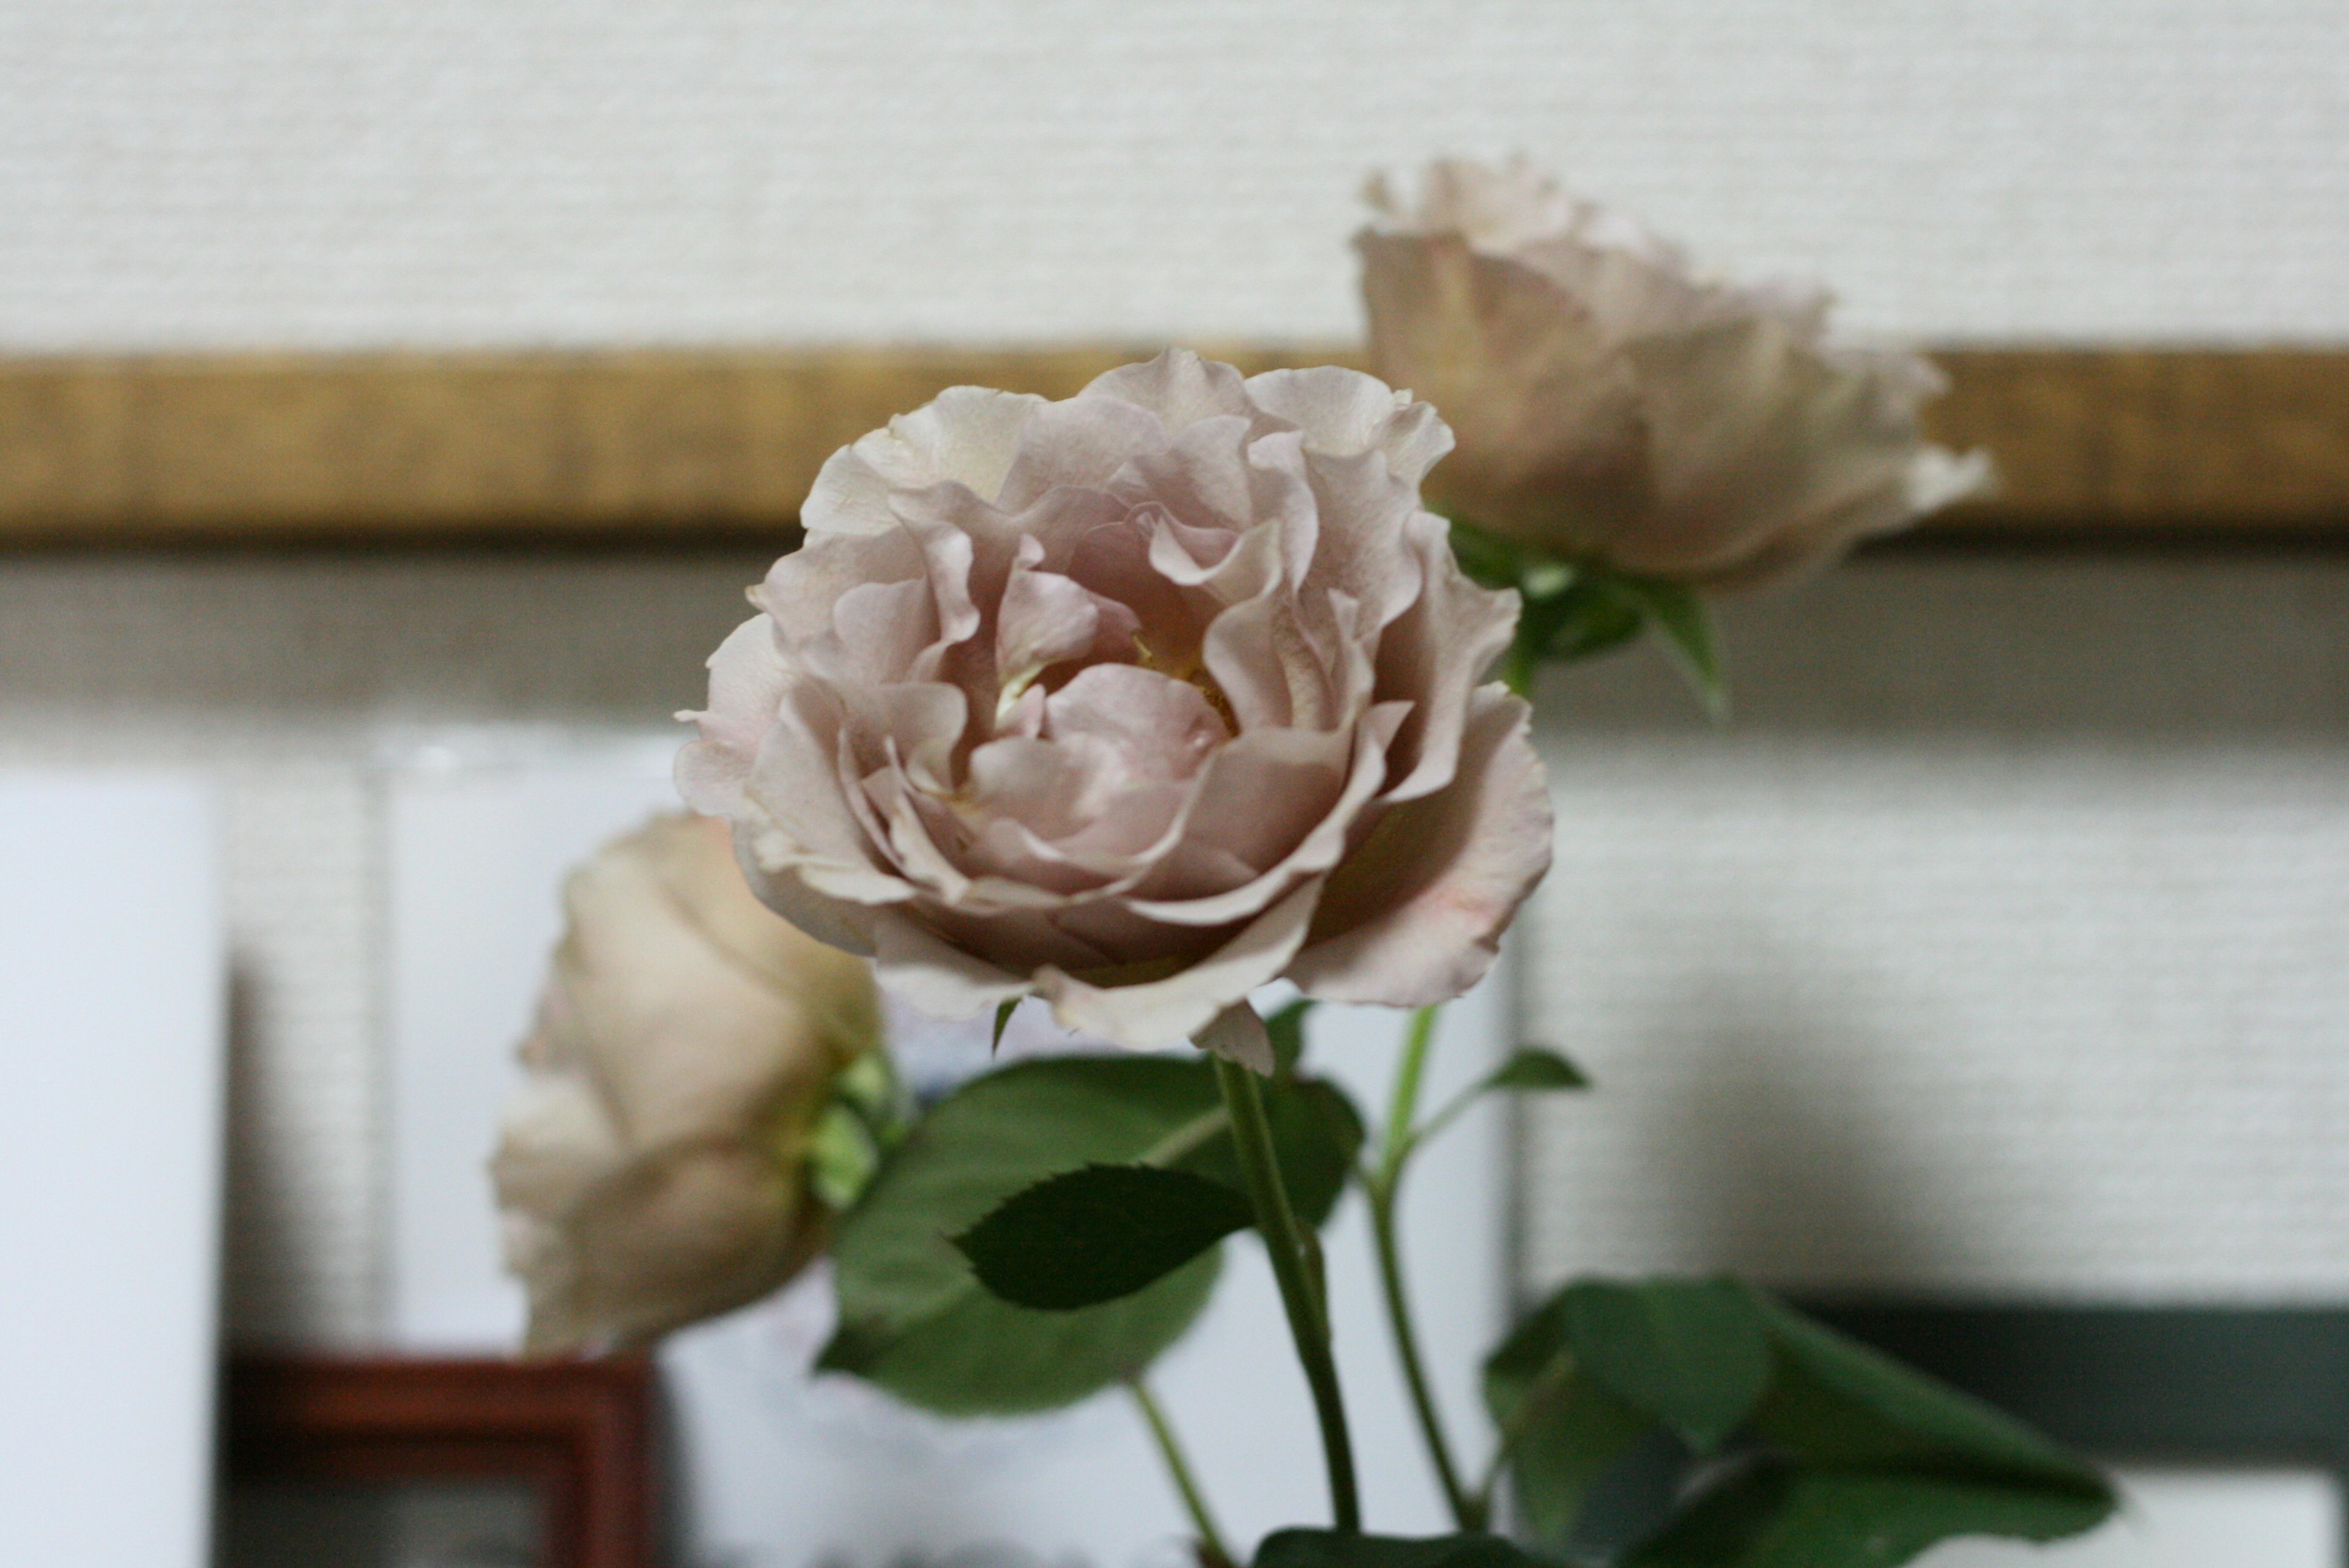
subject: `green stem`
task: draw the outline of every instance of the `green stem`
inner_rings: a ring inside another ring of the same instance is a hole
[[[1260,1088],[1252,1070],[1218,1056],[1213,1058],[1255,1215],[1284,1304],[1296,1348],[1313,1398],[1325,1453],[1335,1528],[1343,1533],[1361,1532],[1360,1504],[1350,1436],[1331,1346],[1327,1304],[1314,1285],[1304,1234],[1289,1200],[1276,1157]]]
[[[1381,1164],[1366,1183],[1377,1260],[1392,1336],[1424,1443],[1454,1520],[1463,1531],[1483,1530],[1488,1510],[1463,1483],[1424,1369],[1403,1277],[1398,1233],[1397,1211],[1402,1175],[1419,1140],[1412,1128],[1439,1009],[1431,1006],[1413,1014],[1399,1061],[1384,1137]]]
[[[1143,1379],[1137,1375],[1126,1378],[1126,1386],[1143,1416],[1198,1537],[1199,1554],[1209,1568],[1234,1568],[1236,1562],[1223,1538],[1168,1418]]]
[[[1390,1100],[1380,1174],[1382,1181],[1390,1183],[1399,1175],[1413,1142],[1413,1129],[1419,1094],[1433,1041],[1439,1006],[1427,1006],[1413,1013],[1409,1023]]]

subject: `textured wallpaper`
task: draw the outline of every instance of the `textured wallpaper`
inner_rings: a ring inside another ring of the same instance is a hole
[[[559,5],[287,0],[0,0],[0,346],[1093,337],[1345,337],[1357,330],[1347,240],[1365,171],[1439,152],[1527,150],[1737,271],[1816,274],[1840,289],[1856,325],[1938,337],[2349,337],[2349,10],[2333,0],[1170,0],[1143,7],[1098,0],[580,0]]]
[[[1600,1091],[1533,1117],[1525,1171],[1527,1272],[1736,1268],[1787,1285],[2140,1300],[2341,1300],[2349,1288],[2349,570],[2184,562],[2129,565],[1949,563],[1853,567],[1796,593],[1736,606],[1727,623],[1738,714],[1718,731],[1695,719],[1658,658],[1638,655],[1547,680],[1541,730],[1559,814],[1558,855],[1526,942],[1527,1026],[1583,1060]]]

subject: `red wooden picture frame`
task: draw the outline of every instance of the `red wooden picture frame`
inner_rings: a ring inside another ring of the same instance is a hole
[[[649,1362],[639,1359],[530,1362],[479,1359],[349,1358],[300,1356],[240,1358],[227,1368],[224,1466],[228,1482],[366,1483],[496,1480],[527,1481],[540,1502],[545,1568],[654,1568],[657,1528],[656,1385]]]

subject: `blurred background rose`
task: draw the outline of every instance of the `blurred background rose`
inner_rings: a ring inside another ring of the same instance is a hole
[[[1944,386],[1933,366],[1910,353],[1851,347],[1828,340],[1825,293],[1775,283],[1746,287],[1701,278],[1679,250],[1629,218],[1575,198],[1519,159],[1498,166],[1444,160],[1428,166],[1414,200],[1380,179],[1369,191],[1379,217],[1358,235],[1374,363],[1385,379],[1433,402],[1454,428],[1458,446],[1427,480],[1431,502],[1489,531],[1569,559],[1598,561],[1623,572],[1725,586],[1778,576],[1828,559],[1859,538],[1897,528],[1987,483],[1987,458],[1957,456],[1920,440],[1917,409]]]
[[[841,1072],[882,1044],[878,1001],[866,964],[809,938],[760,904],[745,887],[722,822],[669,814],[605,845],[565,882],[566,933],[555,951],[534,1029],[521,1047],[529,1079],[507,1113],[492,1170],[505,1223],[508,1266],[529,1289],[531,1350],[558,1352],[636,1343],[766,1295],[821,1251],[830,1211],[812,1194],[808,1156]]]

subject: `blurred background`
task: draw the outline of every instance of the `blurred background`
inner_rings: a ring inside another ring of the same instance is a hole
[[[2349,339],[2349,8],[2307,0],[2139,0],[2139,4],[1325,0],[797,5],[587,0],[565,5],[0,3],[0,356],[407,350],[1354,343],[1361,329],[1350,236],[1372,169],[1520,150],[1734,273],[1824,279],[1847,328],[1946,346],[2328,347]],[[1711,727],[1651,649],[1545,678],[1539,720],[1560,819],[1559,855],[1515,954],[1519,1026],[1575,1054],[1601,1092],[1547,1103],[1509,1131],[1506,1254],[1524,1289],[1582,1270],[1736,1269],[1794,1291],[1999,1303],[2324,1307],[2349,1293],[2349,564],[2326,549],[1889,552],[1723,611],[1735,717]],[[630,779],[783,537],[599,551],[17,548],[0,555],[0,768],[176,769],[210,791],[228,979],[221,1332],[236,1347],[352,1351],[402,1345],[401,1202],[403,1027],[398,888],[448,853],[403,803],[456,770],[570,767],[593,751]],[[481,908],[554,893],[483,872]]]

